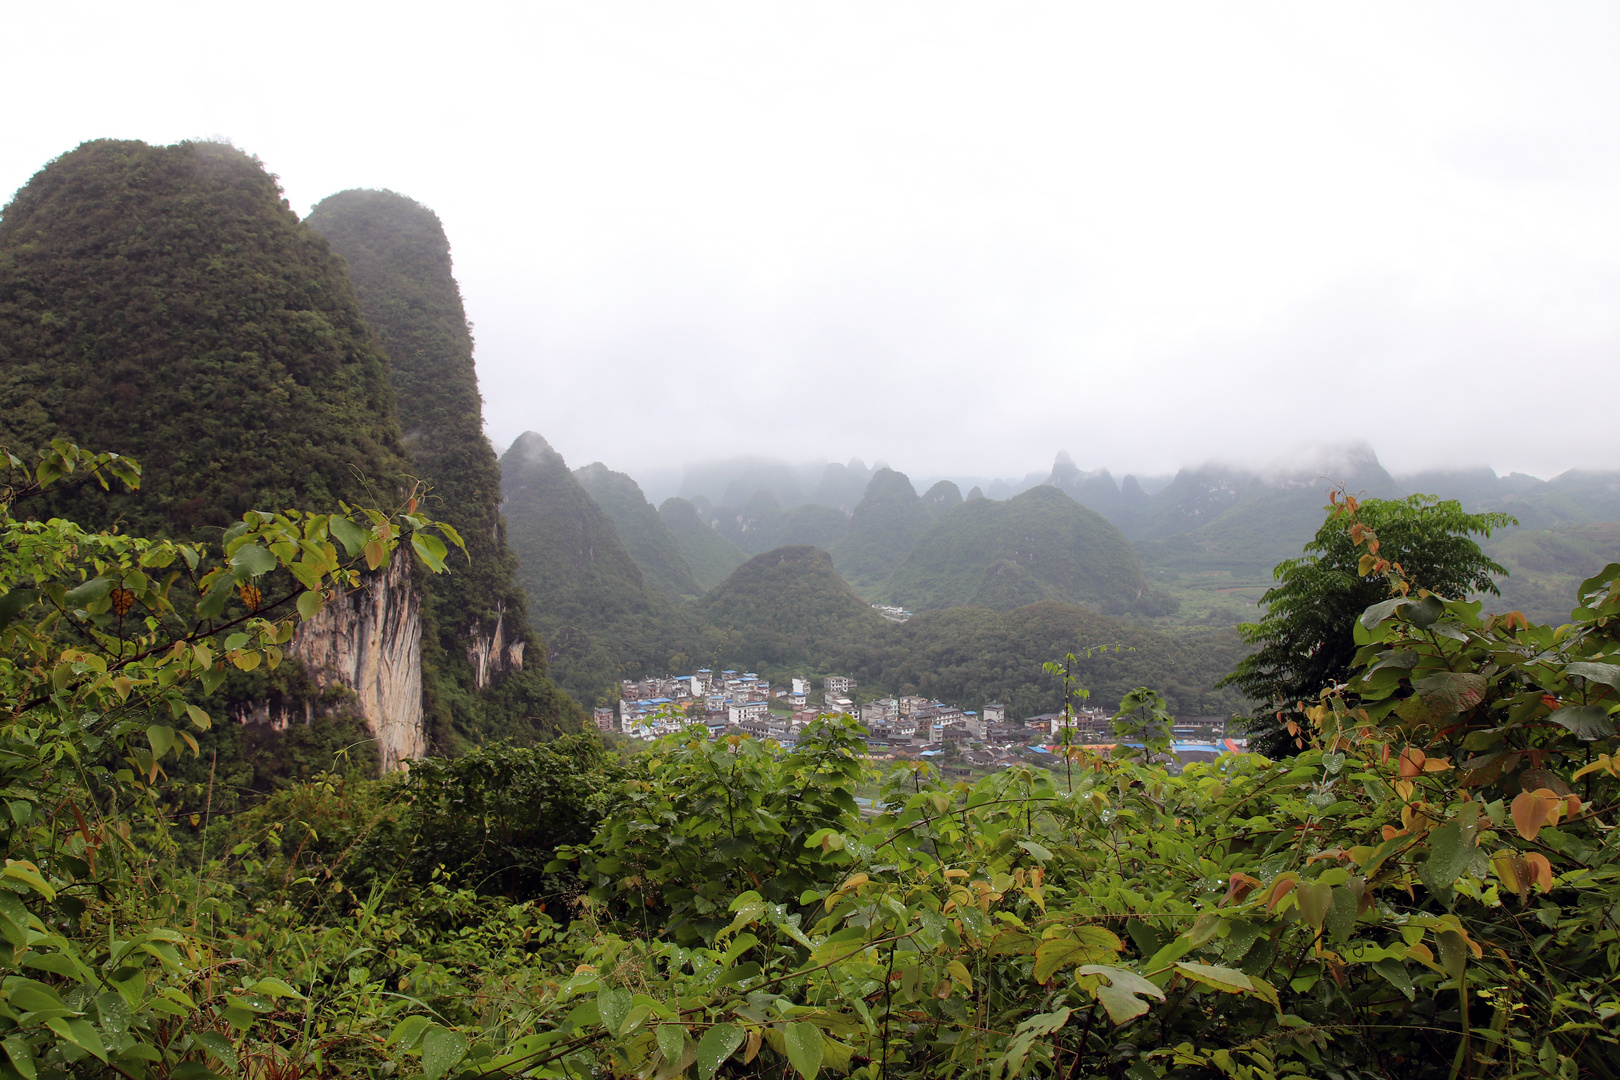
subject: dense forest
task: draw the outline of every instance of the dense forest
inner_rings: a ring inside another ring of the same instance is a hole
[[[1350,534],[1389,597],[1354,618],[1352,676],[1314,696],[1289,757],[1231,754],[1204,765],[1172,757],[1163,698],[1144,688],[1121,701],[1112,753],[1068,746],[1046,767],[1014,766],[975,783],[944,783],[918,761],[878,774],[850,717],[821,717],[789,747],[694,729],[621,759],[592,735],[474,749],[379,779],[361,770],[330,772],[228,814],[166,803],[167,769],[196,752],[212,718],[191,699],[221,687],[227,671],[279,666],[284,644],[360,572],[406,554],[442,575],[455,530],[411,510],[324,514],[248,512],[217,545],[148,538],[12,513],[64,483],[139,484],[138,465],[60,443],[30,462],[10,455],[0,508],[8,558],[0,562],[0,761],[10,805],[0,917],[5,1067],[32,1079],[346,1076],[452,1078],[738,1077],[1156,1077],[1615,1077],[1620,844],[1609,822],[1620,803],[1620,563],[1578,585],[1573,622],[1550,628],[1423,592],[1378,555],[1379,536],[1346,505],[1332,531]],[[269,604],[254,599],[275,573],[294,574],[299,591]],[[824,552],[789,549],[829,573]],[[855,793],[871,784],[879,795],[863,812]]]
[[[274,180],[252,157],[211,141],[157,147],[133,141],[88,142],[55,160],[19,191],[0,216],[0,444],[24,453],[64,437],[142,458],[146,477],[138,496],[77,488],[54,506],[94,523],[122,520],[133,530],[191,536],[223,527],[254,506],[334,506],[338,499],[373,502],[392,499],[407,469],[386,359],[362,313],[342,260],[288,209]]]

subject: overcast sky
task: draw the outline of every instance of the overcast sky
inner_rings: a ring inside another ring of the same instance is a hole
[[[1615,400],[1620,310],[1620,5],[1592,4],[826,3],[333,4],[31,4],[8,9],[0,95],[7,103],[0,186],[10,193],[52,157],[91,137],[227,137],[277,172],[296,211],[346,187],[392,187],[434,208],[445,222],[475,333],[488,430],[498,449],[533,427],[576,465],[597,459],[630,471],[733,453],[882,460],[915,473],[1025,474],[1066,448],[1081,466],[1156,473],[1209,458],[1262,464],[1307,444],[1366,439],[1393,470],[1473,462],[1549,476],[1572,466],[1620,468]]]

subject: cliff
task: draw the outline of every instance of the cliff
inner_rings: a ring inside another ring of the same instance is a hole
[[[443,225],[432,209],[393,191],[349,190],[330,196],[315,206],[306,222],[345,260],[366,320],[385,348],[404,444],[413,473],[431,486],[426,509],[455,527],[467,544],[467,557],[453,556],[449,573],[425,578],[422,611],[424,682],[429,740],[439,750],[502,735],[526,742],[545,727],[572,726],[576,711],[548,680],[543,648],[532,648],[525,596],[516,579],[517,566],[500,512],[500,468],[482,428],[482,402],[473,355],[474,346]]]
[[[421,643],[422,594],[413,574],[409,555],[401,550],[386,569],[368,577],[360,588],[326,606],[316,617],[302,626],[288,651],[304,663],[308,673],[322,690],[335,684],[354,692],[354,708],[376,741],[381,768],[388,772],[407,760],[426,755],[428,744],[423,722]]]

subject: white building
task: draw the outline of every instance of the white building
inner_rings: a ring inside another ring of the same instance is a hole
[[[731,725],[740,725],[746,722],[762,722],[766,720],[769,714],[768,702],[763,701],[754,701],[750,702],[732,702],[728,708],[728,720]]]
[[[824,679],[823,687],[824,695],[849,695],[856,687],[856,682],[853,678],[842,676],[829,676]]]

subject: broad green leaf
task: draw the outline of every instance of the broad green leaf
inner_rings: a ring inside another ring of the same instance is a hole
[[[320,588],[324,576],[321,567],[306,558],[290,564],[289,569],[297,580],[307,590],[315,590]]]
[[[95,1001],[98,1015],[103,1028],[113,1035],[120,1035],[128,1030],[133,1020],[133,1013],[128,1003],[121,994],[114,992],[104,992],[96,997]]]
[[[175,733],[173,728],[165,725],[149,725],[146,730],[147,738],[156,757],[161,758],[172,750],[175,742]]]
[[[48,900],[55,900],[57,891],[43,879],[36,865],[25,860],[14,860],[7,858],[3,876],[19,881],[33,889]]]
[[[1444,614],[1445,606],[1439,597],[1432,594],[1415,601],[1408,602],[1406,614],[1413,625],[1421,629],[1431,626]]]
[[[111,579],[103,577],[95,577],[66,592],[64,599],[68,607],[77,608],[82,607],[106,595],[111,589],[114,583]]]
[[[630,991],[602,988],[597,995],[598,1011],[603,1025],[611,1036],[617,1037],[622,1030],[631,1007],[633,995]]]
[[[385,1045],[399,1044],[402,1049],[408,1050],[414,1048],[420,1040],[422,1034],[431,1022],[429,1017],[419,1014],[406,1017],[395,1026],[388,1037]]]
[[[1374,970],[1387,981],[1401,991],[1409,1001],[1415,1000],[1415,989],[1410,975],[1402,961],[1387,957],[1372,964]]]
[[[370,529],[361,527],[346,517],[333,514],[328,523],[329,533],[342,544],[348,557],[352,558],[361,552],[370,537]]]
[[[432,1025],[424,1033],[422,1039],[422,1064],[424,1074],[431,1080],[436,1080],[465,1057],[468,1045],[467,1040],[461,1033],[438,1025]]]
[[[185,709],[188,717],[199,730],[209,730],[211,726],[211,718],[208,713],[196,705],[187,703]]]
[[[87,983],[94,981],[94,974],[80,961],[66,952],[43,952],[36,949],[23,956],[19,961],[21,965],[30,969],[46,972],[66,978],[76,982]]]
[[[438,538],[420,531],[416,531],[411,534],[412,548],[423,560],[433,572],[438,573],[444,571],[444,559],[447,553],[446,545]]]
[[[742,1028],[732,1023],[718,1023],[709,1028],[697,1045],[696,1058],[699,1080],[712,1080],[719,1068],[742,1045],[745,1036]]]
[[[661,1055],[669,1066],[677,1065],[684,1055],[686,1044],[686,1035],[684,1027],[678,1023],[660,1023],[654,1027],[655,1039]]]
[[[307,591],[300,594],[296,602],[297,610],[301,618],[307,621],[314,618],[321,610],[325,601],[324,593],[317,591]]]
[[[203,1031],[196,1034],[196,1041],[231,1069],[236,1069],[237,1057],[234,1046],[224,1035],[214,1031]]]
[[[1552,712],[1548,719],[1568,729],[1584,741],[1607,738],[1616,734],[1616,725],[1602,706],[1566,706]]]
[[[14,1068],[27,1080],[37,1080],[37,1066],[27,1041],[20,1035],[12,1034],[4,1039],[3,1046]]]
[[[1367,629],[1373,629],[1391,615],[1396,609],[1409,603],[1405,597],[1398,597],[1368,607],[1360,617],[1360,624]]]
[[[824,1055],[822,1031],[814,1025],[803,1021],[786,1024],[783,1032],[787,1058],[804,1080],[814,1080],[821,1067]]]
[[[1414,680],[1412,684],[1427,709],[1427,718],[1434,721],[1447,720],[1478,705],[1483,699],[1488,685],[1485,677],[1473,672],[1440,672],[1430,676]]]
[[[38,599],[39,591],[29,588],[16,588],[0,596],[0,630],[4,630],[19,614]]]
[[[1193,962],[1177,962],[1175,966],[1178,971],[1195,981],[1226,993],[1241,993],[1251,991],[1253,987],[1250,977],[1240,971],[1226,967]]]
[[[291,986],[282,980],[272,977],[266,977],[258,980],[252,984],[251,991],[275,998],[289,997],[302,999],[304,996]]]
[[[234,576],[239,581],[258,577],[274,569],[279,565],[279,561],[274,554],[256,542],[251,542],[242,545],[230,558],[229,563],[235,572]]]
[[[1321,932],[1327,913],[1331,906],[1331,886],[1318,882],[1300,882],[1296,890],[1297,902],[1301,916],[1314,931]]]
[[[1143,996],[1151,997],[1161,1002],[1165,1001],[1165,994],[1158,986],[1135,972],[1125,968],[1101,965],[1083,965],[1077,971],[1077,976],[1100,976],[1108,980],[1107,985],[1099,985],[1092,993],[1103,1005],[1115,1026],[1124,1024],[1147,1012],[1149,1007]]]
[[[1039,863],[1044,864],[1052,860],[1053,854],[1048,848],[1032,841],[1018,841],[1017,846],[1025,851]]]
[[[1579,676],[1592,682],[1603,684],[1615,689],[1620,689],[1620,664],[1596,662],[1574,662],[1565,666],[1565,674]]]
[[[1340,943],[1348,942],[1353,934],[1358,912],[1359,901],[1354,891],[1344,886],[1337,886],[1332,889],[1330,904],[1324,923],[1329,940]]]
[[[1036,981],[1043,984],[1049,981],[1055,973],[1065,967],[1077,964],[1092,964],[1113,959],[1124,948],[1118,938],[1109,931],[1095,927],[1078,927],[1072,936],[1055,937],[1041,942],[1036,951],[1033,975]]]
[[[107,1061],[107,1051],[97,1031],[88,1021],[79,1018],[53,1017],[47,1020],[47,1026],[61,1037],[91,1054],[103,1062]]]

